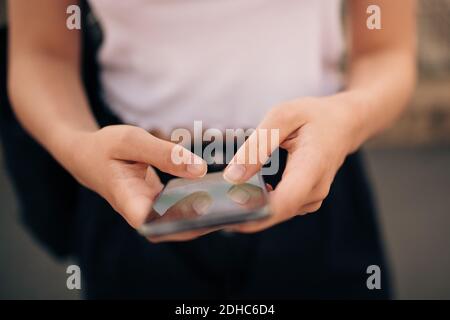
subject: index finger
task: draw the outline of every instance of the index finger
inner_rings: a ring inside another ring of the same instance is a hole
[[[273,109],[267,115],[256,129],[239,149],[225,170],[224,174],[224,178],[231,183],[241,183],[246,181],[258,172],[266,162],[270,156],[280,145],[284,141],[296,130],[304,124],[297,122],[300,117],[298,107],[291,103]]]
[[[122,132],[119,137],[118,146],[115,153],[116,157],[122,160],[129,160],[149,164],[165,172],[176,176],[188,178],[196,178],[204,176],[207,171],[207,166],[205,161],[201,158],[180,145],[155,137],[143,129],[137,128],[128,128]]]

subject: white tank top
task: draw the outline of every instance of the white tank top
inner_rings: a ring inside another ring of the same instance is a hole
[[[101,77],[104,98],[114,112],[125,122],[149,129],[158,129],[168,133],[174,128],[183,127],[192,128],[194,120],[202,120],[205,127],[220,128],[254,128],[270,108],[284,101],[304,96],[320,96],[336,92],[340,85],[338,67],[343,45],[341,30],[340,0],[104,0],[90,0],[92,8],[104,31],[104,40],[99,55],[99,61],[102,67]]]

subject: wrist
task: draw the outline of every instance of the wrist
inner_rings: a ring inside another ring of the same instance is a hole
[[[366,111],[368,108],[369,100],[362,92],[356,91],[344,91],[328,98],[332,100],[328,105],[332,106],[333,109],[337,111],[338,120],[345,128],[347,133],[348,145],[348,153],[351,153],[359,149],[370,136],[369,124]]]
[[[88,130],[84,129],[64,128],[60,130],[49,139],[48,138],[49,144],[47,148],[56,160],[68,171],[73,174],[76,170],[75,169],[80,158],[80,154],[84,154],[83,150],[91,139],[92,134],[97,131],[93,129]]]

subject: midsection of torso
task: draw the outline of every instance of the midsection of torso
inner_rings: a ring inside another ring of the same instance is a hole
[[[339,0],[217,0],[213,1],[203,0],[89,0],[103,30],[104,40],[99,56],[104,98],[111,108],[124,122],[138,125],[147,129],[157,129],[167,132],[176,127],[192,127],[194,120],[203,121],[206,127],[219,128],[254,127],[271,107],[284,101],[304,96],[317,96],[331,93],[339,87],[337,72],[342,43],[339,19]]]

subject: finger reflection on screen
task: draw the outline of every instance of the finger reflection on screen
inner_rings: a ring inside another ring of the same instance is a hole
[[[258,211],[267,205],[267,199],[263,189],[251,182],[235,185],[230,184],[216,177],[209,177],[209,180],[200,182],[183,181],[179,180],[167,187],[157,200],[146,222],[147,237],[151,242],[174,241],[182,241],[191,240],[211,232],[222,229],[227,225],[246,222],[247,216]]]
[[[245,184],[234,185],[228,190],[227,195],[232,201],[239,205],[248,210],[255,209],[259,208],[265,204],[265,200],[263,190],[259,187],[252,184],[244,183]]]
[[[154,222],[162,223],[196,218],[196,217],[204,215],[208,213],[208,209],[212,206],[213,200],[209,193],[204,191],[197,191],[183,198],[170,207],[167,211],[161,214],[152,209],[152,212],[149,216],[147,223],[156,223]],[[148,237],[149,240],[153,242],[174,241],[184,241],[196,238],[207,233],[217,230],[217,228],[208,228],[177,233],[175,234],[160,236]]]

